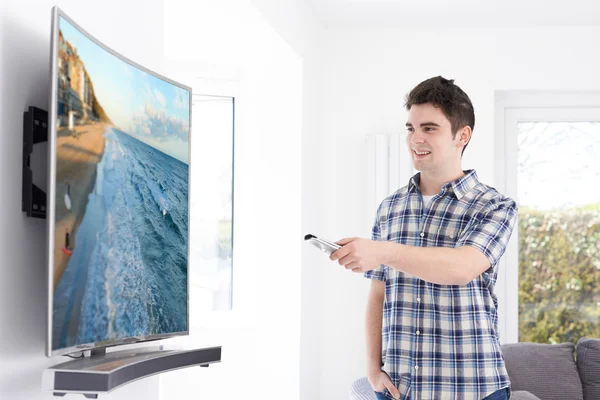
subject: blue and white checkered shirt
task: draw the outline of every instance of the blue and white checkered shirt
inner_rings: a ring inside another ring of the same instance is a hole
[[[510,386],[498,336],[497,297],[494,292],[498,261],[504,252],[517,217],[517,207],[514,201],[500,194],[493,188],[480,183],[474,170],[468,170],[464,176],[443,186],[441,192],[433,197],[428,209],[424,209],[419,184],[420,173],[413,176],[407,185],[386,198],[379,207],[372,235],[372,240],[383,240],[419,247],[451,247],[471,246],[481,251],[490,261],[492,267],[466,285],[443,285],[431,283],[383,265],[364,274],[368,278],[385,281],[385,295],[382,330],[382,354],[383,368],[399,391],[403,400],[479,400],[496,391]],[[386,389],[383,393],[392,398]]]

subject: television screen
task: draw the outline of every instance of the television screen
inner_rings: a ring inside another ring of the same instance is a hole
[[[188,334],[188,203],[191,108],[191,89],[150,71],[116,53],[85,32],[56,7],[53,12],[51,118],[49,135],[50,147],[50,186],[48,198],[49,260],[49,327],[48,356],[138,341]]]

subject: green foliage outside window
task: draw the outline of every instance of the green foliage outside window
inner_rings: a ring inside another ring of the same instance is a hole
[[[554,343],[573,342],[584,336],[600,338],[600,204],[561,210],[540,211],[520,206],[519,212],[519,341],[524,342]]]

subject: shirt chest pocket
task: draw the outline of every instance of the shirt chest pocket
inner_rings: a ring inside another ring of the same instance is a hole
[[[445,247],[455,247],[456,244],[460,235],[460,231],[458,227],[454,226],[440,226],[437,230],[433,229],[429,235],[427,235],[428,246]]]

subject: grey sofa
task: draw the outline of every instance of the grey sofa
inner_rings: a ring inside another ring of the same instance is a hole
[[[565,343],[554,345],[547,344],[527,343],[508,344],[502,346],[507,369],[511,382],[512,391],[511,400],[600,400],[600,339],[583,338],[578,341],[576,346],[571,343]],[[350,392],[350,400],[375,400],[375,396],[366,377],[353,382]]]

